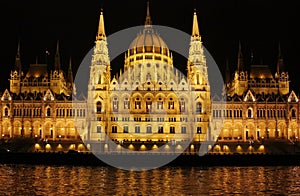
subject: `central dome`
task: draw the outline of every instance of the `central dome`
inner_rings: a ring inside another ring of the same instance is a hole
[[[153,47],[158,48],[156,47],[163,48],[168,48],[166,44],[162,38],[156,33],[153,32],[153,29],[144,29],[143,33],[139,34],[131,43],[129,49],[136,48],[147,46],[148,47]]]
[[[168,65],[173,66],[173,60],[172,55],[168,48],[167,44],[164,41],[160,36],[160,35],[155,32],[152,26],[151,17],[150,19],[149,2],[147,5],[147,14],[145,23],[143,31],[137,35],[137,36],[131,43],[128,50],[125,54],[125,60],[124,69],[126,70],[130,67],[137,65],[145,64],[153,63],[158,64],[160,63]]]

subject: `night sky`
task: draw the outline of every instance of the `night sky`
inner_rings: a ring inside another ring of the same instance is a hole
[[[154,25],[161,25],[173,27],[190,34],[192,29],[192,22],[194,7],[197,11],[200,31],[204,45],[214,58],[220,68],[224,73],[226,59],[228,59],[230,67],[233,71],[236,66],[238,45],[239,39],[241,42],[246,65],[249,65],[252,52],[254,64],[269,64],[275,70],[278,52],[278,43],[281,43],[286,68],[289,73],[291,82],[291,89],[299,91],[300,78],[298,68],[299,57],[300,31],[298,30],[300,23],[300,1],[294,0],[284,0],[280,1],[268,0],[196,0],[198,1],[150,0],[150,7],[151,17]],[[97,30],[100,10],[101,6],[104,11],[106,34],[109,35],[126,28],[144,24],[146,12],[146,0],[87,0],[83,1],[65,0],[51,0],[47,1],[35,0],[10,0],[0,2],[0,23],[1,27],[0,62],[1,69],[0,76],[0,92],[8,87],[9,72],[14,65],[18,39],[21,43],[21,57],[24,70],[28,69],[29,63],[35,63],[37,56],[40,63],[45,63],[45,50],[51,51],[48,61],[51,66],[57,40],[60,40],[60,50],[63,69],[67,70],[69,58],[72,57],[74,73],[88,51],[93,47]],[[124,55],[122,55],[111,63],[114,71],[123,66]],[[186,60],[175,54],[173,66],[186,65]]]

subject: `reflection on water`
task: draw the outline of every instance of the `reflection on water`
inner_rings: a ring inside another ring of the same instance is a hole
[[[289,194],[299,194],[300,190],[300,167],[221,167],[195,168],[166,167],[153,170],[137,172],[135,171],[128,171],[107,167],[38,166],[22,165],[0,165],[0,195],[42,195],[51,193],[54,195],[62,194],[79,195],[87,194],[100,195],[155,195],[159,194],[168,195],[206,195],[237,194],[257,195]]]

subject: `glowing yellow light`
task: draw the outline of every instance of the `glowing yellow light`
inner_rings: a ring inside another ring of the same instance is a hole
[[[257,149],[261,152],[264,152],[265,148],[264,149],[264,145],[260,145],[259,149]]]
[[[169,150],[170,149],[169,145],[165,145],[165,150]]]
[[[134,147],[131,143],[128,148],[131,150],[134,150]]]
[[[58,143],[57,150],[62,150],[62,146],[63,145],[59,144]]]
[[[51,150],[51,145],[50,144],[46,144],[45,148],[47,149],[45,150]]]
[[[144,144],[140,146],[140,150],[145,151],[143,150],[147,150],[146,146]]]
[[[182,148],[182,146],[181,145],[177,145],[176,150],[181,150]]]
[[[157,150],[158,148],[158,147],[155,143],[152,148],[152,150]]]
[[[236,149],[239,153],[240,152],[242,151],[242,148],[239,144]]]
[[[71,144],[69,147],[69,150],[75,150],[75,144]]]
[[[40,146],[37,142],[34,147],[36,149],[34,150],[39,150],[40,148]]]
[[[79,144],[78,146],[78,150],[81,151],[85,150],[84,149],[84,145],[83,144]]]

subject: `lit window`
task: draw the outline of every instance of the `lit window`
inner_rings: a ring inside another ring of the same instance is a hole
[[[102,104],[99,100],[96,104],[96,111],[97,113],[101,113],[102,109]]]
[[[117,127],[118,126],[114,125],[112,127],[112,133],[117,133]]]
[[[97,133],[101,133],[102,129],[101,131],[101,126],[99,125],[97,125]]]
[[[201,127],[197,127],[197,134],[201,134],[202,132],[202,128]]]
[[[163,133],[163,128],[164,127],[160,126],[158,128],[158,133]]]
[[[152,133],[152,127],[151,126],[147,126],[146,133]]]
[[[170,132],[171,134],[175,134],[175,127],[173,126],[170,127]]]
[[[128,133],[128,126],[124,126],[123,129],[123,133]]]
[[[181,128],[181,132],[182,134],[186,134],[186,127],[184,126],[182,127]]]
[[[140,133],[140,126],[136,126],[135,129],[135,133]]]

